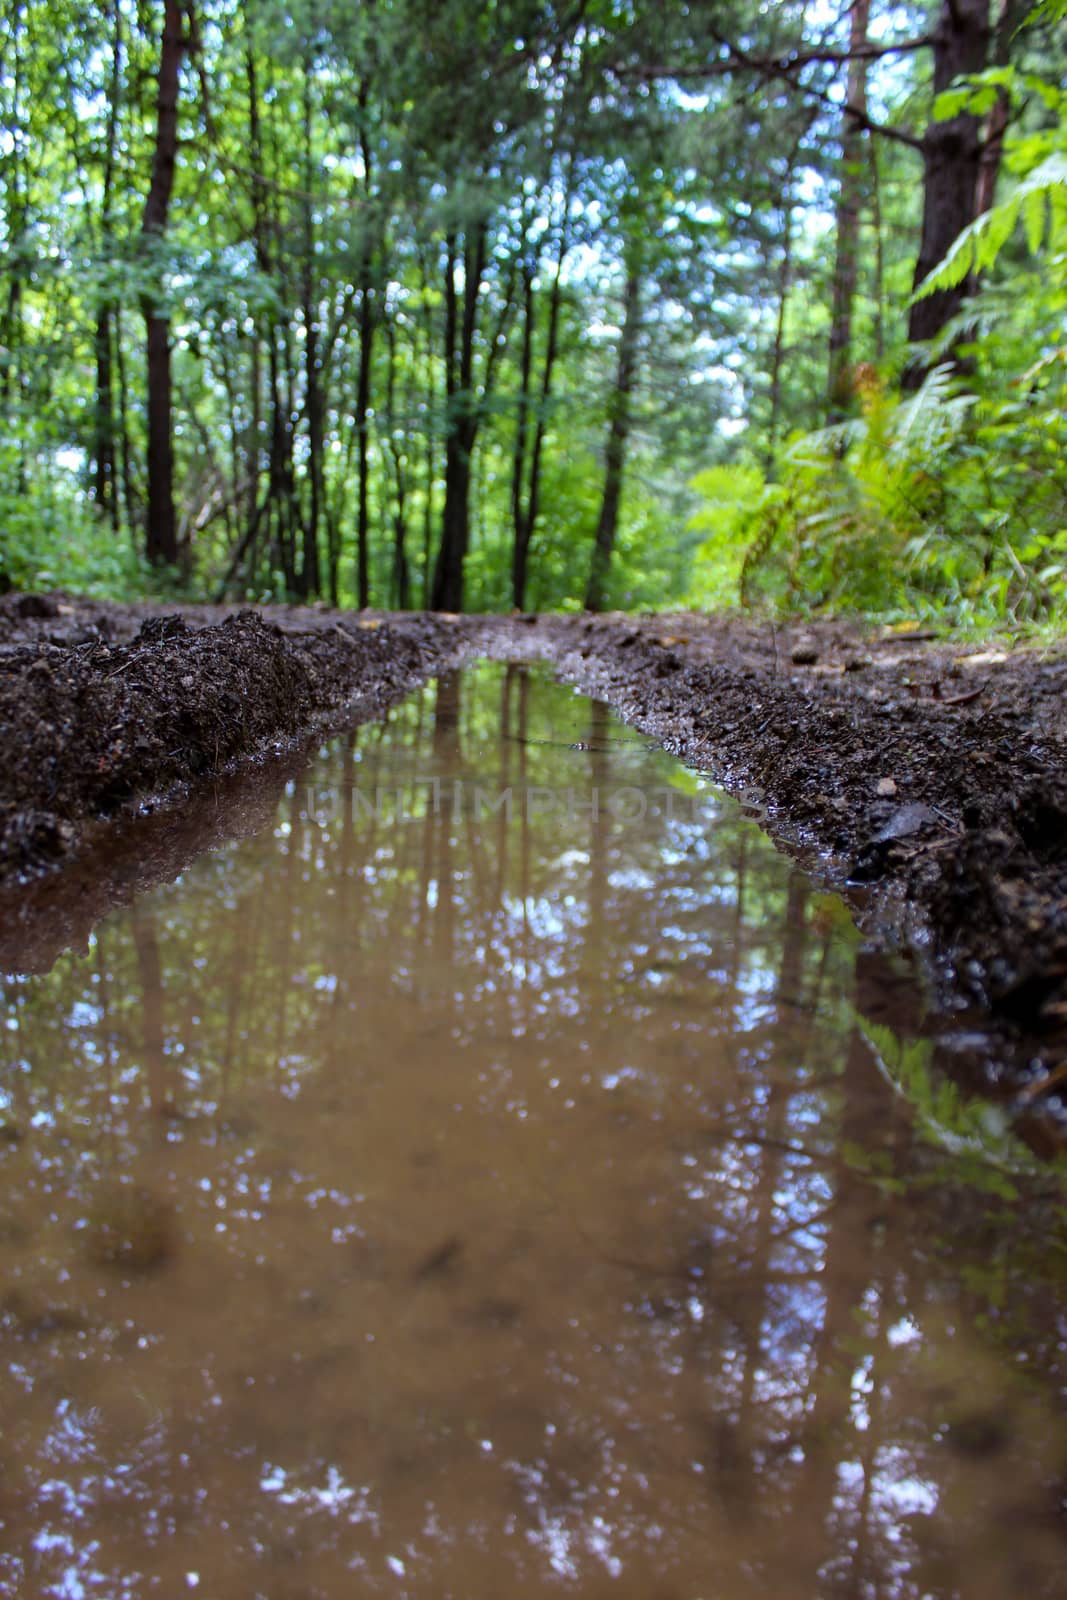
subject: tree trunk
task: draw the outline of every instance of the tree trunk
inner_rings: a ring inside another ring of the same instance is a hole
[[[148,293],[141,300],[146,327],[148,470],[146,555],[153,564],[176,564],[179,557],[173,487],[173,469],[170,329],[168,316]],[[179,84],[181,63],[186,44],[183,32],[183,10],[180,0],[164,0],[164,19],[158,80],[157,121],[151,180],[142,220],[142,236],[149,250],[161,240],[166,230],[176,168]]]
[[[95,332],[96,398],[94,420],[94,462],[93,495],[97,507],[109,519],[116,534],[119,527],[119,501],[117,480],[113,369],[113,337],[114,305],[109,294],[98,307]],[[118,0],[112,0],[112,53],[108,100],[101,213],[101,256],[109,260],[113,252],[112,209],[123,55],[122,14]]]
[[[425,490],[423,505],[422,550],[422,598],[424,607],[429,605],[432,591],[432,535],[434,519],[434,490],[436,471],[435,431],[437,404],[432,311],[425,294],[429,281],[428,275],[423,267],[422,280],[425,333],[426,413],[426,425],[424,430]]]
[[[924,179],[921,245],[914,275],[914,287],[918,287],[945,256],[957,237],[975,219],[982,155],[981,120],[968,111],[944,121],[931,121],[923,137]],[[981,72],[987,63],[990,43],[989,0],[944,0],[934,35],[934,94],[941,94],[960,75]],[[964,283],[914,302],[910,310],[908,339],[916,344],[933,339],[960,310],[969,290]],[[916,388],[924,376],[921,367],[910,370],[907,382]]]
[[[783,231],[778,277],[778,304],[771,361],[769,412],[765,463],[768,473],[773,466],[780,428],[782,393],[782,375],[786,356],[785,342],[788,308],[793,276],[794,226],[793,214],[794,210],[793,189],[796,153],[788,164],[782,191]]]
[[[359,365],[354,423],[357,437],[357,476],[358,498],[357,525],[357,587],[359,608],[364,609],[370,605],[369,571],[369,425],[371,366],[374,332],[374,311],[372,298],[370,263],[365,260],[361,285],[359,323]]]
[[[369,443],[370,403],[373,349],[377,310],[374,298],[374,241],[369,235],[364,242],[360,274],[359,361],[356,408],[358,509],[357,514],[357,586],[359,608],[366,609],[370,603],[369,564]],[[364,193],[369,205],[372,192],[372,153],[367,133],[368,82],[362,78],[359,93],[360,123],[360,152],[362,161]]]
[[[560,320],[563,295],[562,272],[570,241],[568,224],[573,172],[573,163],[564,190],[554,278],[550,295],[545,355],[531,458],[525,510],[516,521],[512,569],[513,605],[520,610],[525,608],[529,555],[536,527],[540,505],[541,472],[555,365],[558,357]]]
[[[609,429],[606,453],[604,486],[585,601],[585,608],[593,613],[603,609],[610,563],[615,544],[620,506],[627,444],[631,427],[631,401],[636,373],[641,306],[641,266],[638,250],[632,246],[628,253],[627,275],[624,294],[624,320],[618,349],[615,387],[611,400]]]
[[[1001,87],[988,119],[984,134],[975,210],[976,216],[989,211],[993,206],[1003,150],[1003,143],[1009,120],[1010,98]],[[1018,0],[998,0],[992,55],[992,65],[1005,67],[1010,61],[1012,39],[1019,23],[1022,6]]]
[[[108,518],[114,531],[118,532],[118,507],[114,419],[112,343],[112,318],[110,305],[105,304],[98,309],[95,332],[96,392],[94,420],[94,451],[93,498],[98,510]]]
[[[434,574],[431,608],[456,613],[463,607],[463,569],[470,538],[470,490],[472,474],[472,458],[480,417],[474,386],[474,340],[485,261],[487,226],[482,222],[466,236],[464,244],[464,285],[461,327],[455,285],[456,251],[454,235],[447,242],[445,297],[446,419],[445,501],[442,522],[442,537]]]
[[[521,610],[523,606],[526,581],[527,525],[523,492],[528,441],[533,340],[536,309],[533,264],[528,261],[523,264],[523,329],[520,362],[520,381],[513,455],[511,498],[513,533],[512,590],[513,605]]]
[[[22,391],[21,364],[22,278],[27,266],[25,237],[28,220],[28,176],[26,170],[26,154],[30,143],[27,113],[23,103],[24,73],[23,37],[26,19],[22,7],[14,6],[3,20],[8,33],[3,52],[3,72],[9,80],[10,104],[8,115],[10,126],[6,133],[4,213],[8,282],[0,318],[0,393],[10,413]],[[20,418],[12,431],[21,435],[22,425]]]
[[[397,609],[406,610],[410,604],[410,564],[407,553],[407,496],[408,484],[403,450],[398,441],[398,422],[396,412],[396,328],[387,318],[383,325],[389,353],[386,390],[385,446],[393,471],[393,521],[392,600]]]
[[[853,311],[858,277],[859,233],[865,171],[864,148],[867,135],[861,119],[867,114],[866,61],[862,53],[867,47],[870,0],[853,0],[850,19],[850,50],[852,54],[848,70],[847,99],[842,124],[840,177],[836,209],[836,250],[832,289],[828,388],[831,416],[847,411],[851,393],[850,377]]]
[[[435,571],[431,605],[434,610],[459,613],[463,605],[463,566],[470,539],[470,496],[474,434],[468,417],[453,424],[446,442],[445,497],[442,521],[442,540]]]
[[[871,216],[874,239],[874,286],[873,290],[875,359],[881,364],[885,356],[885,254],[879,154],[876,140],[868,140],[868,156],[870,171],[870,194]]]
[[[314,291],[315,287],[314,166],[312,140],[311,58],[308,51],[303,64],[303,125],[305,164],[303,296],[303,316],[305,340],[305,408],[307,421],[309,498],[308,514],[304,524],[299,592],[304,599],[315,597],[320,593],[319,526],[324,496],[324,426],[325,406],[319,366],[319,331]]]
[[[129,391],[124,346],[124,318],[120,304],[114,312],[115,334],[114,352],[115,362],[115,375],[118,381],[118,406],[120,459],[124,509],[127,529],[132,533],[136,524],[138,509],[138,497],[134,482],[134,455],[130,433],[130,414]]]
[[[239,543],[240,556],[231,562],[231,571],[235,573],[247,552],[246,577],[254,582],[256,563],[255,540],[264,509],[260,504],[261,444],[263,433],[262,332],[257,318],[250,333],[250,416],[246,450],[247,497],[245,511],[245,531]],[[268,233],[267,199],[258,79],[254,49],[248,33],[249,22],[246,7],[245,22],[246,37],[245,65],[248,100],[249,153],[254,173],[251,184],[253,246],[257,270],[266,278],[270,273],[271,263]],[[268,317],[265,336],[273,344],[273,320]]]

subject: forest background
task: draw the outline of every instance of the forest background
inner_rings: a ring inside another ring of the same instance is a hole
[[[1067,605],[1067,0],[812,3],[466,0],[0,0],[0,588],[64,587],[80,593],[480,610],[744,606],[932,618],[963,624],[1062,625]]]

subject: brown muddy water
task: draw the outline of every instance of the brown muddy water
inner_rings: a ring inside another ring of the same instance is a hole
[[[571,691],[515,667],[482,667],[431,685],[388,717],[330,745],[280,800],[273,827],[215,852],[98,929],[87,952],[64,957],[45,978],[6,977],[0,1026],[0,1594],[17,1597],[389,1597],[616,1596],[632,1600],[739,1600],[760,1597],[1037,1597],[1063,1594],[1066,1462],[1063,1178],[1031,1161],[992,1108],[967,1103],[934,1072],[930,1043],[892,1031],[900,1000],[863,954],[845,911],[782,856],[737,805]]]

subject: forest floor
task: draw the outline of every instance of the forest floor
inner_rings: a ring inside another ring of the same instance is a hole
[[[788,626],[692,615],[462,618],[281,608],[258,614],[208,607],[117,606],[53,596],[11,595],[0,601],[0,969],[41,970],[67,945],[83,943],[95,919],[151,883],[169,878],[217,839],[260,826],[310,744],[332,728],[373,717],[429,676],[479,657],[543,662],[747,801],[777,839],[844,895],[872,944],[908,953],[921,978],[940,1037],[965,1074],[1053,1114],[1067,1080],[1067,644],[1054,648],[986,646],[918,633],[888,633],[836,621]]]

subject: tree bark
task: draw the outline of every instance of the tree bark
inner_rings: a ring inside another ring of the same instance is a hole
[[[1010,110],[1010,98],[1004,90],[1000,89],[985,128],[975,209],[976,216],[989,211],[993,207]],[[996,22],[992,50],[992,65],[1006,66],[1010,59],[1012,38],[1019,23],[1022,6],[1018,0],[997,0]]]
[[[424,607],[429,605],[432,589],[432,535],[434,516],[434,488],[436,472],[435,432],[436,420],[436,397],[433,316],[427,293],[431,279],[421,250],[419,256],[422,297],[422,321],[425,339],[425,425],[424,429],[425,489],[422,512],[422,597]]]
[[[867,46],[870,0],[853,0],[850,17],[850,59],[848,71],[846,108],[843,116],[840,177],[836,209],[836,246],[832,293],[828,386],[831,416],[846,411],[850,397],[849,371],[851,363],[853,311],[858,277],[859,233],[865,174],[864,145],[867,136],[860,118],[867,115],[867,69],[863,51]]]
[[[624,320],[618,349],[615,385],[610,406],[610,420],[605,462],[605,479],[585,603],[587,611],[597,612],[603,609],[609,570],[616,539],[627,445],[631,427],[631,405],[636,373],[641,310],[641,264],[638,247],[630,247],[624,295]]]
[[[374,297],[374,240],[368,235],[363,247],[360,277],[360,308],[358,324],[359,354],[355,423],[357,438],[357,587],[359,608],[366,609],[370,603],[369,558],[370,521],[369,516],[369,480],[370,406],[373,348],[377,314]],[[372,183],[372,154],[366,128],[366,114],[369,90],[366,79],[360,83],[360,149],[363,167],[364,194],[370,202]]]
[[[455,284],[456,254],[455,235],[447,240],[445,295],[445,351],[446,389],[445,498],[442,521],[442,537],[434,574],[431,609],[457,613],[463,609],[463,569],[470,538],[470,493],[473,453],[480,421],[474,386],[474,345],[478,305],[485,265],[487,226],[483,223],[475,225],[464,239],[464,284],[461,322]]]
[[[793,282],[794,230],[794,206],[793,187],[797,152],[794,152],[789,161],[782,189],[783,231],[778,276],[778,303],[771,361],[768,433],[765,455],[765,465],[768,472],[772,469],[778,443],[782,404],[782,381],[786,352],[785,341],[789,298]]]
[[[248,490],[245,511],[245,532],[239,543],[240,558],[231,564],[231,576],[248,553],[246,573],[249,579],[255,578],[255,539],[264,511],[259,499],[263,405],[261,329],[257,318],[250,333],[250,416],[245,455]],[[257,68],[253,44],[248,32],[249,22],[245,6],[244,24],[246,33],[245,66],[248,101],[248,124],[249,152],[254,175],[251,182],[252,236],[257,271],[265,277],[271,272],[271,261],[268,234],[267,197],[264,173],[264,152]],[[273,321],[269,318],[265,336],[273,343]]]
[[[982,159],[982,132],[979,118],[968,111],[944,121],[931,121],[923,138],[924,178],[921,244],[914,274],[916,288],[943,259],[958,236],[975,219]],[[990,45],[989,0],[944,0],[934,35],[934,94],[941,94],[959,75],[979,73],[987,64]],[[941,290],[912,304],[907,335],[913,344],[932,340],[957,315],[968,293],[966,282],[947,290]],[[909,387],[917,387],[923,377],[922,367],[913,367],[907,377]]]
[[[523,490],[528,443],[533,343],[536,309],[533,263],[526,261],[523,265],[523,327],[519,371],[518,407],[513,452],[511,499],[513,535],[512,586],[513,605],[518,609],[523,609],[526,580],[526,555],[528,544]]]
[[[173,485],[171,354],[169,318],[152,295],[146,294],[141,302],[146,326],[148,469],[146,555],[153,564],[176,564],[179,556]],[[142,220],[142,238],[149,249],[158,244],[166,232],[176,168],[178,135],[178,103],[181,62],[187,44],[183,31],[183,10],[179,0],[164,0],[164,20],[158,78],[157,121],[151,180]]]
[[[114,298],[108,293],[97,309],[95,336],[96,394],[94,421],[94,462],[93,495],[97,508],[109,519],[116,534],[119,527],[119,503],[116,464],[113,367]],[[101,255],[108,259],[112,253],[112,207],[120,98],[123,45],[121,8],[117,0],[112,0],[112,53],[108,100],[101,210]]]
[[[362,271],[358,327],[359,343],[359,363],[354,421],[357,439],[357,587],[359,608],[366,609],[370,603],[369,564],[369,424],[371,368],[375,324],[371,280],[370,261],[365,259]]]
[[[117,305],[114,314],[114,341],[115,375],[118,381],[118,409],[120,456],[124,511],[128,530],[133,530],[136,524],[138,511],[138,496],[134,481],[134,455],[130,431],[130,406],[124,343],[124,319],[121,305]]]
[[[312,138],[312,65],[309,50],[303,64],[303,126],[305,165],[303,295],[303,316],[305,340],[305,411],[307,424],[309,499],[308,512],[303,529],[303,544],[299,591],[302,598],[312,598],[320,593],[319,523],[324,499],[324,433],[325,403],[322,387],[319,356],[319,331],[315,292],[314,164]]]
[[[96,390],[94,420],[94,438],[93,499],[98,509],[110,522],[114,531],[118,532],[118,506],[114,417],[112,342],[112,317],[110,303],[98,308],[94,338],[96,371]]]
[[[383,323],[389,355],[387,374],[384,443],[393,471],[393,518],[392,599],[397,609],[406,610],[410,605],[410,564],[407,553],[407,475],[403,451],[398,441],[398,422],[396,412],[396,328],[387,318]],[[405,424],[404,438],[406,443],[407,433]]]
[[[23,41],[27,32],[24,8],[13,6],[4,21],[9,30],[6,43],[11,53],[3,65],[10,84],[10,125],[7,136],[4,204],[8,282],[0,318],[0,396],[7,410],[10,430],[18,440],[16,481],[19,494],[27,491],[25,423],[21,414],[25,377],[23,361],[23,308],[22,281],[28,267],[28,249],[30,186],[27,155],[30,143],[29,112],[24,96],[26,81]]]
[[[540,508],[541,471],[554,372],[558,354],[560,320],[563,296],[562,271],[570,241],[568,219],[573,173],[573,164],[564,191],[554,278],[550,295],[544,362],[530,464],[525,509],[521,502],[521,472],[519,498],[515,501],[512,576],[513,605],[520,610],[525,608],[529,557]],[[527,319],[532,315],[532,300],[527,306]],[[522,450],[525,455],[525,428],[522,439]]]

